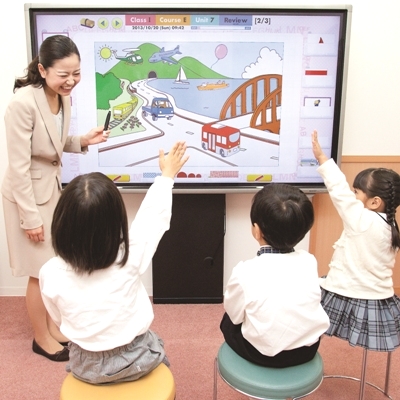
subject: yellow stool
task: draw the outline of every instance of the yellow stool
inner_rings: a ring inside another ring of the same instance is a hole
[[[68,374],[62,385],[60,395],[60,400],[154,400],[175,400],[175,384],[173,376],[170,370],[165,364],[161,363],[159,366],[148,374],[135,381],[119,383],[107,385],[95,385],[87,383],[75,378],[72,374]]]

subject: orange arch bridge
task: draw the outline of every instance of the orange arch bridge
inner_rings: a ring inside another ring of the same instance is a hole
[[[249,127],[265,131],[268,130],[279,135],[280,127],[280,114],[279,110],[281,105],[282,87],[282,75],[274,74],[268,74],[255,77],[249,80],[236,89],[227,100],[221,110],[220,116],[220,120],[237,117],[248,114],[252,114]]]

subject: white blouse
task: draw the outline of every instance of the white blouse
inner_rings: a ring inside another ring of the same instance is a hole
[[[61,105],[59,111],[56,115],[53,115],[55,123],[56,123],[57,130],[59,134],[60,138],[62,138],[63,126],[63,109]]]

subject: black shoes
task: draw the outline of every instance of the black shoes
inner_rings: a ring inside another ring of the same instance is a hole
[[[53,354],[47,353],[44,349],[40,347],[34,339],[32,345],[32,349],[34,353],[41,355],[52,361],[62,362],[64,361],[68,361],[69,359],[69,348],[65,347],[61,350]]]

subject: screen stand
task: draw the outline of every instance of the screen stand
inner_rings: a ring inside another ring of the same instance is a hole
[[[153,258],[153,300],[154,304],[161,303],[223,303],[223,268],[225,221],[225,194],[173,194],[172,216],[170,230],[165,233]]]

